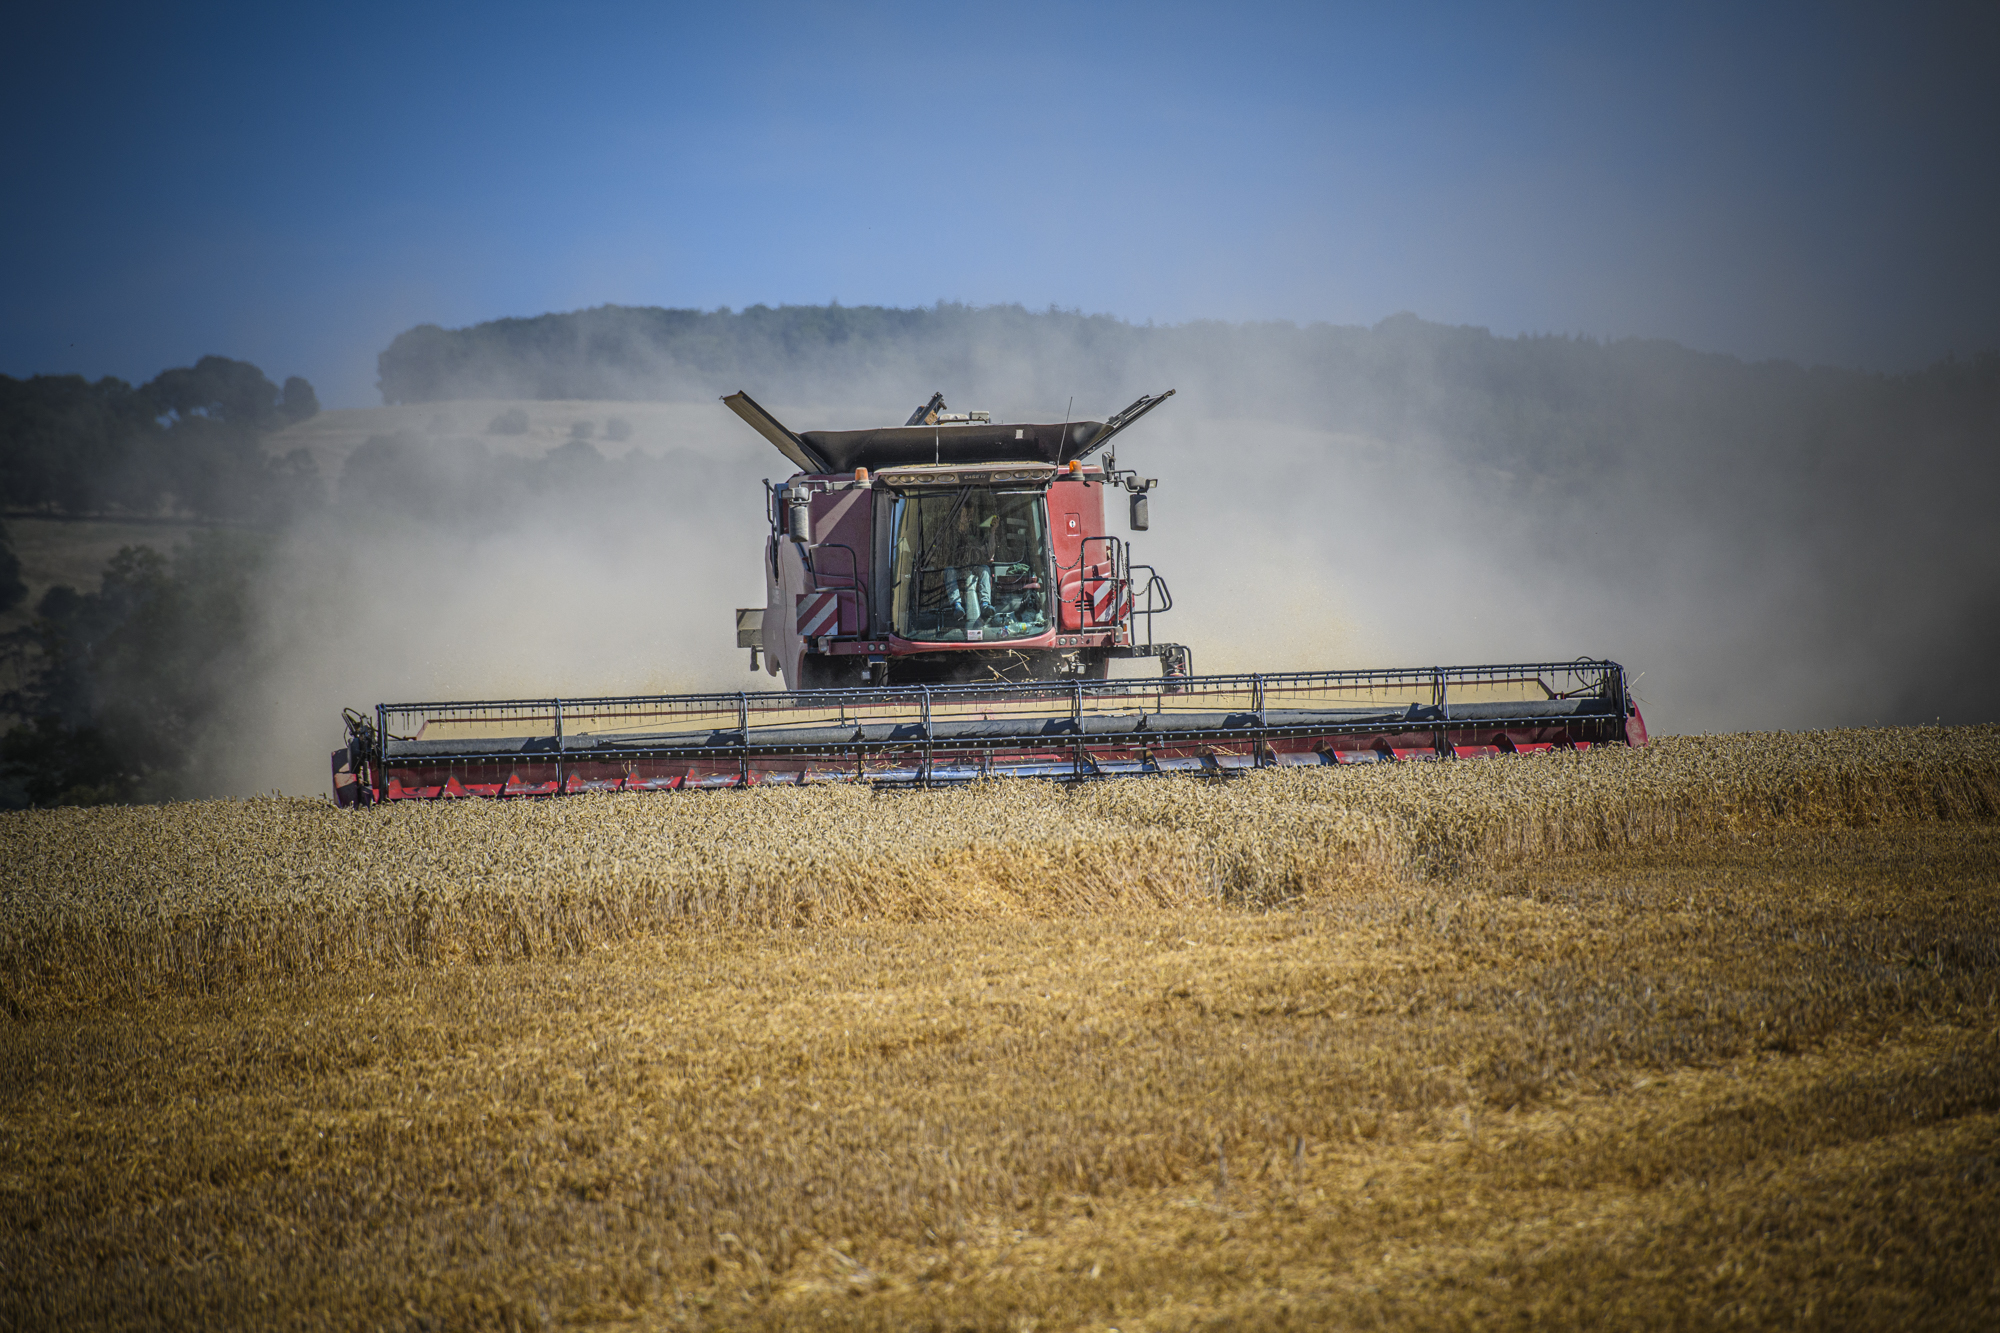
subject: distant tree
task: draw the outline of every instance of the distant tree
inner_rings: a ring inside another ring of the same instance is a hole
[[[11,537],[4,523],[0,523],[0,613],[8,612],[25,600],[28,593],[27,585],[21,579],[21,562],[13,547]]]
[[[127,803],[134,800],[140,783],[107,742],[100,730],[90,725],[68,727],[51,715],[41,715],[0,735],[0,794],[0,806],[30,806],[101,805]]]
[[[283,420],[279,411],[280,390],[256,365],[212,355],[202,357],[193,368],[167,369],[139,390],[163,415],[171,414],[183,419],[199,415],[245,430],[271,429]]]
[[[571,440],[588,441],[594,436],[595,427],[593,422],[586,420],[573,422],[570,432]]]
[[[456,383],[461,379],[455,363],[464,359],[466,352],[463,340],[433,324],[423,324],[399,334],[391,349],[378,357],[379,376],[378,386],[385,404],[430,401],[454,395],[435,393],[435,386],[444,382]],[[496,430],[492,433],[515,433]]]
[[[488,434],[505,435],[523,435],[529,430],[529,422],[525,411],[517,407],[507,409],[495,417],[489,424],[487,430]]]
[[[308,382],[293,376],[282,393],[254,364],[208,355],[192,366],[167,370],[139,389],[110,377],[91,384],[79,376],[0,377],[0,504],[73,513],[115,511],[150,513],[170,504],[203,516],[263,519],[294,510],[312,488],[300,484],[297,465],[275,466],[261,443],[265,434],[317,411],[316,398]]]
[[[126,382],[108,377],[92,383],[77,375],[34,376],[22,381],[0,375],[0,502],[12,507],[82,512],[120,503],[140,509],[150,504],[142,486],[134,493],[132,459],[139,444],[162,431],[153,419],[157,414]]]
[[[267,459],[263,516],[272,521],[282,521],[319,507],[325,500],[325,490],[316,461],[309,450],[297,447],[281,457]]]
[[[375,435],[347,455],[339,482],[339,504],[345,509],[376,514],[392,513],[423,521],[489,514],[504,504],[512,482],[506,459],[496,459],[486,445],[475,439],[455,438],[423,440],[412,434]]]
[[[31,804],[92,804],[183,796],[203,740],[211,733],[241,667],[251,623],[251,588],[266,554],[263,540],[244,532],[203,532],[169,557],[144,546],[123,547],[107,565],[96,593],[80,593],[67,586],[52,587],[38,605],[39,663],[28,682],[0,704],[27,721],[0,738],[0,777]]]
[[[608,419],[605,423],[604,435],[607,440],[613,442],[624,442],[632,436],[633,430],[631,424],[623,419],[614,417]]]
[[[321,409],[312,385],[302,377],[293,376],[286,379],[280,392],[279,413],[288,422],[294,423],[308,419],[318,414]]]
[[[344,462],[340,485],[341,503],[357,507],[409,500],[412,492],[429,492],[431,482],[422,469],[415,439],[403,434],[377,434],[350,452]]]
[[[548,451],[544,461],[553,469],[565,473],[574,473],[581,469],[595,468],[606,461],[601,453],[586,439],[573,439]]]

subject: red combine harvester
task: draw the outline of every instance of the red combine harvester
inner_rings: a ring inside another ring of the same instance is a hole
[[[994,425],[985,413],[951,413],[937,394],[898,428],[794,433],[740,391],[723,401],[801,470],[767,492],[766,606],[737,611],[737,641],[788,689],[690,695],[379,704],[371,717],[347,711],[348,744],[333,754],[335,800],[344,807],[398,800],[850,781],[931,786],[998,774],[1076,779],[1146,773],[1466,757],[1646,740],[1621,666],[1597,659],[1479,666],[1193,676],[1187,648],[1154,640],[1153,620],[1173,605],[1165,581],[1105,528],[1105,493],[1126,494],[1131,530],[1145,531],[1153,479],[1088,459],[1174,392],[1145,396],[1106,421]],[[1158,658],[1158,677],[1110,679],[1116,658]]]
[[[1152,641],[1152,618],[1172,605],[1165,582],[1148,566],[1132,566],[1125,541],[1106,531],[1104,499],[1110,487],[1129,492],[1131,527],[1145,530],[1152,479],[1084,461],[1174,392],[1139,399],[1108,422],[993,425],[984,413],[950,414],[940,393],[897,428],[794,434],[742,392],[723,400],[803,471],[768,492],[765,608],[738,611],[738,642],[795,690],[879,685],[1050,680],[1070,676],[1104,680],[1112,658],[1160,657],[1166,676],[1187,675],[1187,649]]]

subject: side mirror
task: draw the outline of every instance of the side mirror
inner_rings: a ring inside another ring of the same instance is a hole
[[[1130,517],[1129,526],[1131,531],[1140,532],[1147,531],[1149,526],[1148,493],[1144,490],[1133,491],[1130,497]]]

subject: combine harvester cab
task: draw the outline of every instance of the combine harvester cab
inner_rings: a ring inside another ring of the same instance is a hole
[[[766,606],[737,611],[738,644],[790,687],[783,692],[379,704],[371,715],[347,712],[348,743],[333,755],[335,801],[344,806],[409,800],[842,782],[929,786],[1000,775],[1065,779],[1481,756],[1613,743],[1645,744],[1645,730],[1621,665],[1604,660],[1194,677],[1186,647],[1153,641],[1152,618],[1172,606],[1165,582],[1104,528],[1105,491],[1127,492],[1133,530],[1145,530],[1151,479],[1085,460],[1169,395],[1143,397],[1107,421],[995,425],[982,413],[950,414],[937,394],[900,428],[794,434],[742,392],[723,401],[803,470],[767,491]],[[1158,657],[1160,677],[1110,680],[1107,665],[1116,658]]]
[[[802,470],[767,492],[766,605],[737,611],[737,642],[794,690],[874,685],[1036,681],[1075,676],[1103,680],[1113,658],[1159,657],[1168,676],[1188,673],[1187,649],[1153,641],[1153,618],[1172,607],[1167,583],[1149,566],[1133,564],[1128,543],[1106,529],[1105,491],[1128,492],[1132,530],[1146,530],[1152,480],[1088,459],[1174,392],[1143,396],[1107,421],[994,424],[984,412],[951,413],[938,393],[898,428],[794,433],[743,392],[723,401]]]

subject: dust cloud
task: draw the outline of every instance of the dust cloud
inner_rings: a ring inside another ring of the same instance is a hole
[[[762,604],[763,487],[791,468],[715,397],[741,387],[798,430],[898,423],[933,390],[1002,420],[1100,419],[1147,390],[1179,394],[1117,441],[1118,463],[1157,479],[1150,532],[1133,536],[1134,559],[1159,568],[1176,599],[1157,636],[1190,645],[1198,672],[1610,657],[1627,665],[1655,733],[1992,719],[1972,657],[1991,646],[2000,588],[1984,501],[1997,478],[1991,366],[1978,362],[1973,404],[1943,421],[1893,416],[1923,385],[1705,356],[1668,345],[1498,338],[1406,320],[1363,331],[1208,325],[1084,337],[1099,325],[1028,318],[899,355],[843,350],[692,371],[625,346],[591,364],[594,399],[527,396],[575,380],[573,364],[534,368],[532,383],[481,382],[492,398],[329,413],[305,427],[339,491],[331,510],[286,532],[264,587],[257,669],[233,738],[237,789],[323,792],[341,709],[389,701],[775,688],[733,644],[733,608]]]

